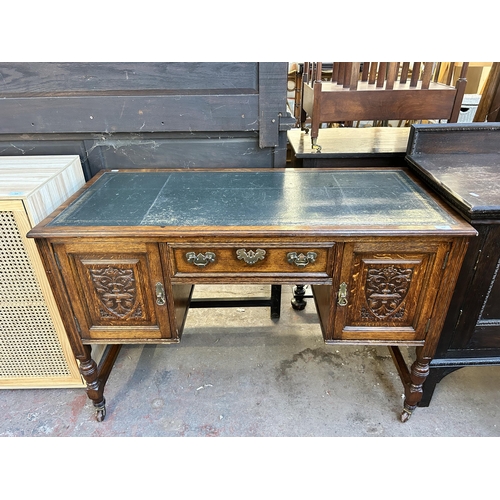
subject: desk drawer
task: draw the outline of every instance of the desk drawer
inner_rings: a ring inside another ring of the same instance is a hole
[[[243,273],[295,274],[316,273],[325,276],[329,274],[328,270],[329,254],[331,247],[320,247],[312,245],[293,247],[272,247],[261,245],[248,245],[226,246],[206,244],[202,246],[173,246],[173,269],[174,275],[184,274]]]

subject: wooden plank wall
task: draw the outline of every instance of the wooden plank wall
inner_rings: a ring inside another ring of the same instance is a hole
[[[143,168],[286,167],[286,101],[287,63],[216,63],[159,63],[0,63],[0,156],[75,154],[80,156],[86,179],[90,178],[103,168]]]

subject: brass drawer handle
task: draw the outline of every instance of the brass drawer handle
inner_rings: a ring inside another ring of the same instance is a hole
[[[317,253],[313,252],[309,252],[305,255],[302,253],[298,254],[295,252],[288,252],[287,255],[287,260],[290,264],[294,264],[298,267],[302,268],[306,266],[310,263],[314,263],[317,257]]]
[[[253,250],[246,251],[246,249],[237,249],[236,251],[237,259],[242,260],[247,264],[252,265],[259,261],[259,260],[263,260],[266,254],[266,250],[258,249],[254,252]]]
[[[346,306],[348,302],[347,299],[347,285],[344,281],[340,286],[338,296],[338,302],[339,306]]]
[[[156,303],[161,306],[165,304],[166,302],[165,291],[163,286],[162,283],[158,282],[155,287],[156,295]]]
[[[195,251],[186,253],[186,258],[188,262],[193,264],[199,267],[205,267],[210,263],[215,261],[215,257],[216,257],[215,253],[211,252],[207,252],[204,254],[200,253],[196,255]]]

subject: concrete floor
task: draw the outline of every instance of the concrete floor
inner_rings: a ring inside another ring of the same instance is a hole
[[[0,436],[155,436],[302,437],[336,437],[393,436],[410,437],[459,436],[500,437],[500,367],[467,367],[450,374],[438,384],[429,407],[417,409],[410,420],[404,424],[399,421],[402,404],[402,386],[387,347],[341,346],[324,346],[312,298],[304,311],[294,311],[290,305],[292,287],[283,286],[281,319],[270,320],[268,308],[190,309],[181,343],[176,345],[123,346],[106,386],[107,416],[101,424],[95,420],[92,406],[83,389],[0,390]],[[247,294],[267,295],[269,286],[253,286],[244,291],[239,287],[226,287],[220,291],[225,296]],[[213,296],[218,291],[210,287],[197,287],[197,296]],[[411,359],[412,349],[402,351]]]

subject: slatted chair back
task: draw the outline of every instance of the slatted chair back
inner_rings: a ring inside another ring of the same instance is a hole
[[[450,62],[444,83],[439,81],[441,70],[441,63],[427,62],[362,62],[336,62],[330,63],[303,63],[301,101],[295,104],[300,107],[300,123],[304,130],[307,117],[311,119],[311,138],[314,146],[321,124],[337,122],[349,125],[357,121],[369,121],[386,122],[390,120],[408,121],[427,120],[444,120],[457,123],[462,101],[465,91],[468,63],[462,63],[461,73],[455,84],[452,85],[453,72],[455,63]]]

